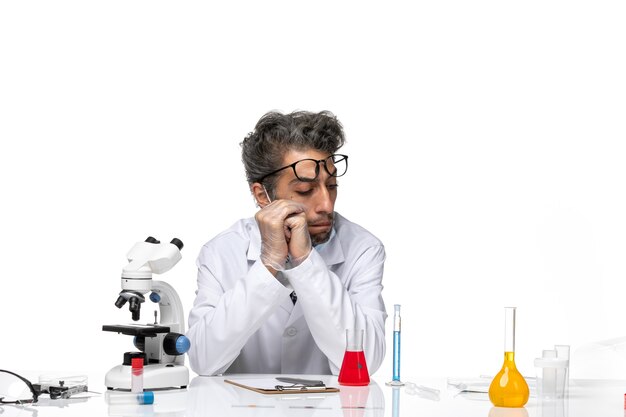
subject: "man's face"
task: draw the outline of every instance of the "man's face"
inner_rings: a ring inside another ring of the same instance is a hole
[[[289,199],[303,204],[306,208],[306,217],[312,244],[315,245],[326,242],[330,237],[334,219],[334,206],[337,195],[337,178],[330,176],[323,166],[319,166],[319,175],[313,182],[301,182],[295,175],[293,169],[286,169],[281,172],[276,184],[275,193],[275,199]],[[312,149],[304,151],[290,150],[284,155],[282,167],[303,159],[310,159],[319,160],[327,158],[329,154]],[[312,168],[310,174],[306,173],[309,178],[315,176]],[[299,164],[297,172],[301,173]]]

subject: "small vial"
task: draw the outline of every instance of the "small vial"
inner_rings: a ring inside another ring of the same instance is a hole
[[[131,393],[143,393],[143,372],[144,358],[132,358],[131,363]]]
[[[145,391],[147,392],[135,393],[126,393],[120,392],[112,393],[107,396],[106,400],[109,405],[148,405],[154,403],[154,393],[151,391]]]

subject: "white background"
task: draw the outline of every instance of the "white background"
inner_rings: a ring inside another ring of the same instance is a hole
[[[626,6],[623,1],[469,1],[359,2],[235,1],[231,2],[83,1],[4,1],[0,3],[0,369],[108,370],[132,347],[130,337],[100,331],[102,325],[130,321],[130,313],[114,308],[127,249],[150,234],[166,242],[176,236],[184,241],[183,260],[162,278],[177,287],[188,315],[195,292],[195,259],[202,244],[240,218],[255,214],[241,165],[239,143],[266,110],[332,110],[345,125],[351,168],[341,182],[337,210],[382,238],[387,250],[384,297],[389,314],[398,302],[403,311],[403,380],[429,375],[472,376],[497,373],[502,362],[504,305],[518,306],[517,364],[525,374],[534,374],[533,359],[555,344],[572,344],[572,376],[622,378],[626,371],[625,336],[626,170]],[[379,372],[391,376],[391,336],[388,332],[388,356]],[[144,306],[142,320],[149,321],[153,310]]]

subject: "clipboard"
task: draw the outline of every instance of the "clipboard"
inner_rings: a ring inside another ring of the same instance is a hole
[[[325,386],[321,387],[317,386],[287,387],[290,385],[281,382],[274,378],[264,378],[260,379],[224,379],[224,382],[262,394],[292,394],[315,393],[332,393],[339,392],[339,388]],[[278,389],[277,386],[286,386],[284,389]]]

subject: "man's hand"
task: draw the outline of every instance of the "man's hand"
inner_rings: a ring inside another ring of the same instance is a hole
[[[291,200],[275,200],[260,210],[255,217],[261,233],[261,260],[274,276],[277,271],[284,270],[287,257],[291,255],[291,263],[295,266],[302,262],[307,257],[311,250],[311,242],[307,224],[304,206]]]

